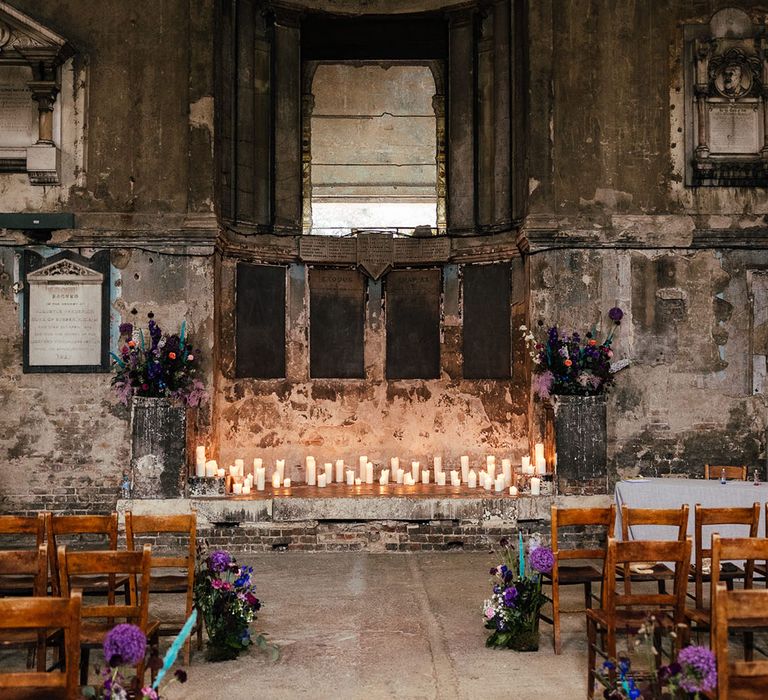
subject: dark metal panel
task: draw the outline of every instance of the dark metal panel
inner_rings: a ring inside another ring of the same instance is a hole
[[[286,267],[255,265],[239,263],[237,267],[236,314],[236,377],[285,378],[286,356],[285,322],[286,286]]]
[[[388,379],[425,379],[440,378],[440,297],[441,275],[440,270],[404,270],[390,272],[386,278],[386,374]]]
[[[468,265],[463,267],[463,335],[464,377],[468,379],[506,379],[511,377],[511,311],[510,307],[511,271],[509,263],[486,265]]]
[[[310,377],[315,378],[364,378],[364,340],[365,280],[357,270],[332,270],[312,269],[309,274],[310,296]]]

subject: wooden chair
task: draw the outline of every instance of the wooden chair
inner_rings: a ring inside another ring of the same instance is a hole
[[[106,515],[56,515],[46,513],[46,524],[51,576],[51,588],[54,596],[62,595],[59,585],[61,578],[57,553],[62,537],[72,538],[76,536],[98,536],[106,545],[107,550],[115,551],[118,547],[118,518],[117,513]],[[115,591],[122,588],[128,601],[127,577],[118,579],[100,572],[91,575],[83,576],[70,581],[70,588],[80,588],[85,595],[100,595],[106,593],[111,596],[110,603],[114,602]],[[100,546],[90,541],[83,549],[92,552]]]
[[[20,597],[0,599],[0,637],[5,637],[6,631],[26,631],[31,635],[46,637],[50,630],[63,630],[65,650],[62,672],[45,672],[44,667],[36,672],[0,672],[0,696],[6,700],[41,698],[48,700],[75,700],[81,697],[77,672],[80,656],[80,626],[81,594],[77,590],[68,598],[35,597],[31,598]]]
[[[629,528],[634,526],[675,528],[674,538],[679,541],[686,540],[689,515],[689,506],[685,504],[679,508],[665,509],[630,508],[625,505],[621,506],[622,541],[630,541]],[[674,579],[674,571],[663,563],[653,562],[653,573],[642,573],[630,571],[629,566],[625,567],[623,574],[625,582],[625,591],[631,591],[631,581],[657,581],[659,593],[664,593],[666,581]],[[647,539],[665,539],[659,537]]]
[[[761,700],[766,697],[766,688],[768,684],[768,660],[751,661],[733,660],[729,656],[728,641],[729,631],[759,628],[768,628],[768,590],[741,590],[729,591],[724,583],[719,583],[716,595],[716,604],[714,624],[714,635],[718,677],[718,700]]]
[[[116,619],[134,624],[140,627],[150,641],[157,643],[158,622],[150,621],[148,615],[151,560],[151,548],[146,544],[141,552],[117,551],[70,551],[64,546],[60,546],[58,552],[60,587],[63,596],[67,597],[72,589],[72,583],[95,573],[127,577],[129,603],[116,603],[113,595],[106,605],[102,604],[84,605],[81,610],[82,621],[80,634],[81,654],[81,684],[86,685],[88,676],[90,648],[101,648],[106,633],[114,626]],[[136,666],[138,679],[144,679],[144,660]]]
[[[23,578],[31,582],[30,595],[38,597],[45,597],[47,593],[48,581],[48,564],[47,547],[44,543],[35,550],[0,550],[0,588],[4,587],[5,580],[9,577],[14,581]],[[46,638],[43,634],[27,629],[7,630],[0,640],[0,648],[25,648],[29,649],[27,667],[32,668],[32,660],[36,654],[38,671],[45,671],[46,647]],[[12,596],[18,595],[18,588],[11,586]]]
[[[747,481],[747,465],[713,465],[705,464],[704,473],[704,478],[708,480],[713,479],[720,479],[724,471],[726,480],[734,480]]]
[[[18,549],[19,545],[34,552],[45,542],[45,516],[42,512],[35,516],[0,515],[0,536],[8,536],[13,538],[13,550]],[[40,595],[34,591],[35,583],[34,574],[28,574],[8,572],[0,582],[0,596],[10,596],[14,595],[25,596]],[[19,538],[29,540],[26,547],[24,542],[19,542]],[[34,536],[34,547],[31,540]]]
[[[153,573],[150,578],[150,592],[155,599],[158,594],[185,594],[185,611],[183,619],[176,619],[170,616],[160,619],[160,636],[177,635],[186,620],[192,612],[194,605],[194,592],[196,541],[196,514],[163,516],[135,515],[130,511],[126,511],[125,518],[127,549],[136,550],[136,535],[157,534],[170,534],[186,536],[188,542],[186,554],[182,556],[160,556],[153,552],[151,565]],[[184,664],[190,665],[190,639],[188,638],[184,648]],[[202,626],[198,623],[198,646],[201,647],[201,638]],[[160,574],[154,575],[155,570],[160,570]]]
[[[702,508],[700,504],[695,505],[695,559],[692,574],[694,578],[694,607],[686,612],[687,617],[690,622],[707,629],[710,623],[709,609],[704,600],[704,584],[711,581],[712,575],[703,572],[703,559],[712,557],[712,546],[704,547],[703,527],[723,525],[744,525],[746,535],[750,538],[756,537],[758,532],[760,509],[760,503],[755,502],[752,507],[732,508]],[[746,576],[743,569],[733,566],[730,570],[718,571],[718,580],[726,582],[729,588],[733,588],[733,581]]]
[[[587,609],[588,667],[588,697],[592,698],[594,693],[596,655],[599,653],[607,658],[616,658],[616,637],[618,633],[638,629],[650,614],[654,614],[658,622],[673,628],[683,622],[685,600],[691,551],[691,540],[679,541],[639,541],[619,542],[609,537],[604,572],[602,603],[600,608]],[[660,561],[674,563],[675,569],[673,593],[640,593],[617,589],[622,583],[616,576],[620,568],[637,562]],[[605,641],[605,648],[601,651],[597,646],[598,632]]]
[[[605,557],[605,549],[565,549],[561,548],[558,537],[560,527],[577,526],[599,526],[605,529],[605,537],[612,535],[615,526],[616,512],[615,504],[607,508],[565,509],[551,506],[551,544],[554,557],[554,564],[551,574],[544,575],[544,581],[551,584],[552,618],[541,617],[553,626],[554,648],[556,654],[561,654],[561,636],[559,587],[569,585],[582,585],[584,589],[585,608],[590,608],[592,604],[592,585],[603,581],[603,564]],[[568,560],[586,560],[599,561],[599,568],[591,563],[565,564],[560,563]]]

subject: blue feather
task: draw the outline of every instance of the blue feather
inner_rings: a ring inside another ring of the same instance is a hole
[[[122,361],[115,353],[111,352],[109,354],[120,367],[125,368],[126,366],[125,362]]]
[[[191,633],[197,619],[197,610],[195,609],[186,621],[180,632],[166,653],[164,659],[163,666],[159,671],[157,676],[152,686],[156,690],[159,686],[159,684],[166,673],[171,667],[175,661],[182,647]]]

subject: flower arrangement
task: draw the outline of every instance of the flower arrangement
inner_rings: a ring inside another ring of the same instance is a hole
[[[598,680],[604,688],[603,697],[609,700],[658,700],[676,698],[692,698],[698,700],[717,688],[717,673],[714,653],[707,647],[693,645],[685,647],[679,651],[676,661],[659,667],[655,672],[633,672],[629,657],[621,657],[617,661],[608,660],[603,663],[601,671],[596,674]],[[648,668],[656,669],[655,657],[660,653],[653,644],[657,623],[654,617],[650,617],[639,629],[635,645],[645,649]]]
[[[161,662],[156,649],[151,649],[147,667],[157,672],[154,683],[142,687],[142,680],[135,676],[127,678],[121,667],[126,666],[135,666],[145,659],[148,648],[146,636],[138,626],[128,623],[118,624],[106,634],[103,644],[103,651],[107,666],[99,672],[103,680],[100,686],[87,686],[82,689],[82,697],[108,700],[126,700],[130,697],[142,700],[159,700],[159,686],[164,677],[177,658],[179,651],[190,634],[197,618],[197,612],[193,611]],[[177,669],[174,673],[174,679],[182,684],[187,681],[187,673],[182,669]]]
[[[587,332],[584,338],[577,332],[569,335],[559,329],[556,325],[549,328],[545,342],[537,342],[534,333],[524,325],[520,327],[534,365],[534,391],[542,399],[549,399],[551,395],[570,395],[593,396],[603,393],[613,382],[611,362],[613,351],[611,347],[615,331],[619,326],[624,315],[620,308],[614,307],[607,313],[613,325],[607,336],[602,342],[598,342],[596,327]]]
[[[197,561],[202,561],[196,572],[194,593],[197,607],[201,611],[208,634],[207,656],[210,661],[219,661],[237,658],[238,654],[255,642],[260,649],[276,653],[276,647],[267,643],[263,635],[257,635],[253,640],[248,626],[256,617],[256,613],[261,607],[261,602],[256,596],[256,587],[252,580],[253,567],[239,566],[236,561],[226,550],[216,550],[203,559],[199,556]]]
[[[526,565],[522,534],[518,533],[517,554],[505,537],[501,542],[503,563],[491,569],[493,592],[490,598],[484,602],[483,612],[486,628],[492,630],[486,641],[486,647],[509,648],[521,651],[534,651],[538,649],[539,637],[538,625],[540,609],[547,599],[542,592],[542,574],[551,572],[554,562],[552,550],[543,546],[533,537],[529,542],[528,561]]]
[[[198,378],[197,354],[186,336],[186,323],[182,322],[180,334],[164,334],[154,319],[154,314],[150,312],[148,316],[148,339],[142,329],[135,330],[131,323],[122,323],[119,328],[121,345],[119,354],[111,353],[114,363],[115,375],[111,381],[121,402],[127,404],[132,396],[159,398],[168,397],[192,406],[199,405],[208,397],[203,384]]]

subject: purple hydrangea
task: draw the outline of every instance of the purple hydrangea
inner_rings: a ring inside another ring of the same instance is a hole
[[[117,625],[109,631],[105,637],[103,645],[104,656],[111,667],[122,664],[129,665],[135,665],[144,659],[147,643],[146,636],[138,626],[132,624],[125,623]]]
[[[122,323],[119,327],[119,332],[121,336],[132,336],[133,330],[133,325],[130,323]]]
[[[707,692],[713,690],[717,687],[717,674],[715,657],[712,651],[705,647],[693,645],[683,648],[678,655],[678,661],[682,670],[682,675],[679,684],[682,689],[689,693]]]
[[[210,569],[215,572],[221,572],[226,571],[232,561],[230,554],[224,550],[216,550],[210,554],[208,560]]]
[[[554,556],[551,550],[546,547],[536,547],[529,553],[529,563],[532,569],[541,573],[548,573],[552,570],[554,563]]]
[[[620,307],[614,307],[609,310],[608,315],[613,322],[618,324],[623,319],[624,313]]]
[[[514,587],[509,587],[504,590],[503,598],[505,606],[510,607],[514,607],[516,600],[518,596],[518,590]]]

